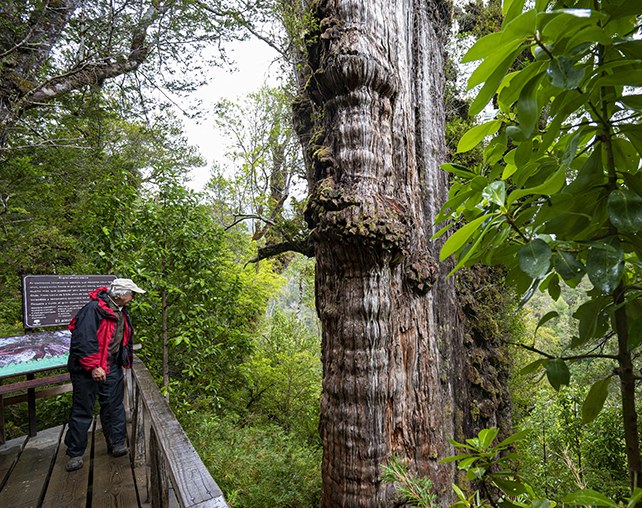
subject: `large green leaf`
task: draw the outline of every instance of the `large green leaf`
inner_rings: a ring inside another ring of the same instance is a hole
[[[521,269],[532,278],[537,279],[542,279],[549,271],[552,252],[547,243],[540,239],[535,239],[522,247],[519,252],[519,264]]]
[[[469,109],[469,114],[474,116],[482,110],[494,95],[499,85],[505,76],[508,70],[521,50],[522,49],[517,49],[511,53],[499,64],[493,66],[494,70],[488,78],[474,100]]]
[[[551,359],[546,366],[546,375],[552,387],[558,392],[562,385],[568,385],[570,382],[570,372],[565,362],[561,359]]]
[[[632,351],[636,349],[642,342],[642,316],[639,316],[630,326],[628,336],[628,341],[627,345],[629,350]]]
[[[540,326],[541,326],[550,320],[559,317],[559,313],[555,311],[550,311],[544,315],[539,321],[537,325],[535,330],[535,334],[536,334]]]
[[[636,16],[635,15],[639,16],[641,13],[640,3],[639,0],[625,0],[618,5],[615,1],[611,4],[606,3],[605,10],[610,13],[609,21],[624,17]]]
[[[460,249],[475,233],[480,225],[492,215],[490,214],[486,214],[474,220],[455,232],[444,244],[440,252],[440,261],[442,261],[452,254]]]
[[[638,111],[642,111],[642,94],[638,94],[636,95],[627,95],[620,98],[620,102],[621,102],[627,107]]]
[[[509,196],[507,200],[507,206],[509,206],[516,200],[522,197],[532,194],[553,194],[561,190],[565,183],[566,179],[566,172],[564,167],[560,167],[557,171],[547,178],[545,182],[540,185],[531,188],[514,190]]]
[[[500,206],[503,206],[506,198],[505,182],[501,181],[495,181],[488,185],[482,192],[482,197]]]
[[[586,343],[601,331],[600,325],[603,319],[602,312],[603,303],[603,298],[595,298],[581,305],[573,315],[573,317],[579,320],[579,324],[578,328],[579,336],[576,341],[574,340],[571,347],[575,348]]]
[[[539,110],[537,97],[540,82],[543,77],[542,73],[532,78],[521,90],[517,104],[518,117],[521,130],[526,137],[530,138],[537,123],[539,118]]]
[[[475,42],[471,48],[467,52],[462,59],[462,63],[466,63],[485,58],[494,52],[500,50],[503,36],[503,32],[494,32],[483,37]]]
[[[607,86],[632,86],[637,87],[642,86],[642,70],[621,70],[609,75],[602,77],[595,82],[594,87],[597,88]]]
[[[632,191],[623,189],[625,190],[613,190],[609,196],[607,207],[610,221],[617,228],[627,232],[636,232],[642,230],[642,198],[636,193]]]
[[[611,381],[611,375],[605,379],[599,381],[593,384],[582,406],[582,423],[587,424],[594,420],[598,415],[602,409],[608,394],[608,388]]]
[[[466,132],[461,138],[457,147],[457,153],[462,153],[470,150],[483,140],[485,137],[494,135],[500,129],[502,121],[498,120],[494,120],[474,127]]]
[[[508,56],[513,54],[520,45],[521,41],[512,41],[510,44],[504,45],[497,48],[480,63],[470,76],[467,82],[467,91],[482,83],[488,81],[495,72],[500,64],[506,60]],[[507,72],[503,71],[502,77]]]
[[[585,273],[585,268],[582,262],[578,260],[571,254],[567,252],[560,251],[555,254],[553,261],[555,269],[560,276],[565,279],[581,279]]]
[[[550,62],[545,74],[551,78],[551,84],[556,87],[567,89],[574,89],[578,87],[584,77],[585,73],[584,69],[575,70],[574,67],[577,61],[563,56],[561,56]]]
[[[515,481],[496,478],[492,479],[496,485],[507,494],[510,496],[518,496],[526,493],[527,491],[523,483]]]
[[[548,64],[548,62],[542,61],[532,63],[523,69],[512,73],[507,76],[506,77],[498,89],[498,102],[501,106],[503,103],[508,109],[514,102],[518,100],[520,93],[526,83],[534,76],[542,72]]]
[[[440,165],[440,168],[446,171],[454,174],[460,177],[468,179],[474,178],[476,175],[475,173],[465,166],[457,164],[451,163],[445,163]]]
[[[569,504],[603,506],[616,508],[619,506],[601,493],[588,489],[582,489],[584,490],[569,494],[563,498],[563,502]]]
[[[586,268],[588,276],[592,284],[603,294],[611,294],[619,282],[624,270],[624,254],[617,238],[613,238],[607,245],[615,248],[612,250],[605,248],[591,248],[587,257]]]
[[[642,125],[631,124],[629,125],[623,125],[619,127],[620,132],[626,136],[631,142],[639,153],[642,154]]]

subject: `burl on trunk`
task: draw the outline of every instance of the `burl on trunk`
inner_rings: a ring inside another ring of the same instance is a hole
[[[381,467],[393,452],[402,455],[413,470],[432,479],[443,503],[452,498],[453,464],[440,465],[437,460],[454,453],[446,437],[463,438],[468,417],[466,399],[469,395],[464,373],[466,360],[462,319],[453,281],[445,279],[452,265],[437,263],[440,242],[431,241],[432,223],[447,194],[447,174],[438,168],[445,159],[443,106],[445,3],[407,0],[319,0],[310,6],[318,21],[318,30],[311,35],[302,76],[306,91],[294,104],[298,131],[306,146],[310,192],[306,215],[315,242],[316,268],[316,302],[323,329],[323,358],[324,374],[320,429],[324,446],[322,507],[362,507],[393,506],[392,487],[380,482]]]

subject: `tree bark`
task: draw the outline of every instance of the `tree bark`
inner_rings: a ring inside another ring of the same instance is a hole
[[[307,66],[298,82],[306,82],[305,95],[294,102],[297,131],[307,145],[308,178],[311,186],[306,215],[316,249],[316,305],[322,323],[323,387],[320,428],[324,446],[322,507],[363,507],[394,506],[393,489],[379,480],[380,469],[393,452],[402,455],[412,470],[432,479],[441,502],[452,501],[453,464],[438,464],[438,460],[454,453],[446,438],[466,435],[468,383],[464,377],[465,359],[463,315],[457,301],[453,279],[445,280],[453,264],[437,262],[441,241],[431,241],[432,223],[447,195],[447,175],[438,166],[445,160],[443,88],[446,3],[408,0],[321,0],[310,4],[320,25],[309,39]]]

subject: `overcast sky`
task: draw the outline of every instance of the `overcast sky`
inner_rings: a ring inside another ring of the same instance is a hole
[[[276,57],[276,52],[265,43],[256,39],[232,43],[227,50],[230,57],[235,60],[238,71],[232,72],[218,68],[212,68],[210,83],[198,91],[197,95],[203,102],[203,107],[205,111],[211,110],[211,106],[224,98],[231,100],[236,100],[251,92],[258,90],[264,82],[275,86],[279,70],[276,64],[270,65]],[[201,154],[207,161],[207,165],[194,171],[192,175],[192,181],[190,186],[196,190],[200,190],[208,180],[212,162],[216,160],[221,161],[226,147],[226,141],[215,127],[214,118],[210,115],[205,115],[197,122],[188,119],[184,119],[186,133],[190,143],[198,147]]]

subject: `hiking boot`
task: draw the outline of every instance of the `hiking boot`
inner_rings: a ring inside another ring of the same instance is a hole
[[[71,457],[68,461],[66,465],[66,470],[69,472],[77,470],[82,468],[83,466],[83,458],[80,456],[76,457]]]
[[[115,446],[112,450],[112,454],[114,457],[118,457],[126,455],[128,453],[128,449],[126,445],[122,444],[123,445]]]

